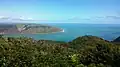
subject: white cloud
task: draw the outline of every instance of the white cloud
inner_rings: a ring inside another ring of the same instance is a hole
[[[21,22],[19,23],[26,22],[36,21],[31,18],[26,18],[22,16],[18,17],[14,17],[4,16],[0,16],[0,23],[4,23],[7,22],[5,23],[12,22],[17,22],[15,23]]]
[[[73,17],[67,20],[69,22],[73,22],[86,23],[96,23],[94,24],[99,23],[105,24],[103,23],[108,24],[120,24],[120,16],[116,15],[107,15],[109,16],[105,15],[107,16],[99,16],[89,17],[83,18],[77,17]]]
[[[106,16],[107,19],[111,19],[120,20],[120,16]]]
[[[104,20],[102,21],[107,20],[120,20],[120,16],[97,16],[93,17],[85,18],[74,17],[70,19],[67,20],[89,20],[87,21],[92,20]]]

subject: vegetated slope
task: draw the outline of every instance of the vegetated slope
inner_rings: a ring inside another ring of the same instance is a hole
[[[47,33],[58,32],[62,31],[62,29],[55,27],[45,25],[37,24],[1,24],[0,27],[0,33],[3,34],[21,34],[19,33],[28,34],[32,34],[43,33]]]
[[[117,45],[120,45],[120,36],[115,39],[116,40],[110,41],[113,43]]]
[[[22,37],[18,38],[7,37],[7,38],[0,36],[0,42],[3,42],[1,43],[0,44],[0,65],[3,67],[39,67],[120,67],[120,46],[112,44],[111,42],[107,41],[104,40],[98,37],[92,36],[87,36],[79,37],[74,40],[73,41],[68,43],[62,42],[53,41],[47,40],[41,40],[37,41],[33,39],[29,38]],[[78,47],[73,47],[76,46]]]
[[[22,32],[20,33],[25,33],[26,35],[26,33],[30,34],[34,33],[32,34],[41,33],[47,33],[58,32],[62,31],[62,29],[50,26],[38,24],[22,24],[18,25],[20,24],[17,25],[18,29]]]
[[[81,46],[83,48],[85,46],[93,46],[97,44],[102,44],[100,43],[105,44],[109,44],[107,43],[112,44],[110,42],[101,38],[95,36],[89,35],[84,35],[86,36],[79,37],[68,43],[72,44],[70,45],[76,48],[74,49],[78,48],[78,50]]]
[[[18,29],[17,29],[16,25],[12,24],[0,24],[0,33],[4,34],[8,34],[19,33]]]
[[[120,42],[120,37],[119,37],[117,38],[112,42]]]

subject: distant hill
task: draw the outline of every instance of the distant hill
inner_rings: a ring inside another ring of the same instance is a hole
[[[111,42],[117,45],[120,45],[120,36],[118,37]]]
[[[72,44],[70,45],[76,49],[77,47],[79,49],[81,46],[83,48],[85,46],[93,46],[97,44],[102,44],[100,43],[105,44],[109,44],[107,43],[111,44],[109,43],[113,44],[112,43],[108,41],[98,37],[90,35],[84,35],[86,36],[79,37],[68,43]]]
[[[25,34],[34,34],[47,33],[60,32],[63,30],[59,28],[46,25],[38,24],[0,24],[0,33],[3,34],[14,34],[12,33],[17,34],[22,34],[20,33]]]
[[[120,42],[120,36],[118,37],[114,40],[112,41],[115,42]]]

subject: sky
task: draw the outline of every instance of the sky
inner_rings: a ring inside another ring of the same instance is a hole
[[[12,17],[13,18],[18,18],[27,20],[29,19],[43,21],[55,21],[56,23],[59,22],[70,22],[75,23],[73,22],[86,23],[116,23],[120,23],[120,0],[0,0],[0,19],[6,19],[2,17],[7,17],[7,19]]]

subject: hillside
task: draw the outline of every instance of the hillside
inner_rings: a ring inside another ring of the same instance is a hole
[[[117,45],[120,45],[120,36],[118,37],[114,40],[111,42]]]
[[[85,46],[93,46],[97,44],[102,44],[100,43],[105,44],[110,43],[110,42],[101,38],[95,36],[87,35],[86,36],[82,36],[77,38],[70,42],[68,42],[72,45],[70,46],[77,47],[74,49],[82,47],[83,48]],[[112,44],[112,43],[111,42],[111,44]]]
[[[0,33],[3,34],[34,34],[47,33],[60,32],[63,30],[59,28],[46,25],[36,24],[0,24]]]
[[[30,38],[22,37],[17,38],[9,37],[3,37],[1,34],[0,39],[0,63],[1,67],[120,67],[120,46],[118,45],[112,44],[111,42],[104,40],[101,38],[94,36],[85,36],[79,37],[70,42],[66,43],[67,42],[63,42],[48,40],[37,40],[39,41]]]

